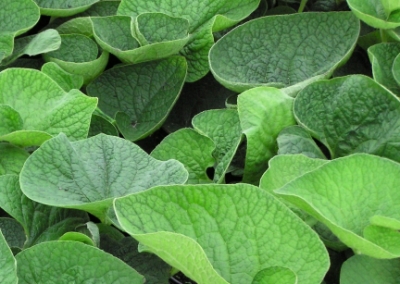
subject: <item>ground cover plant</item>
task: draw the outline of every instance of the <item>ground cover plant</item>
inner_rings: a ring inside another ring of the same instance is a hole
[[[400,36],[400,2],[396,0],[196,0],[189,1],[98,0],[14,0],[0,3],[0,283],[264,283],[301,284],[400,283],[400,232]]]

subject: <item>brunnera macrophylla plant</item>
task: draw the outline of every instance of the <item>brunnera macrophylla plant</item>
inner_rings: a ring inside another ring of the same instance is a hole
[[[15,0],[0,3],[0,271],[1,283],[184,283],[275,283],[282,284],[359,283],[370,282],[395,284],[399,282],[400,234],[399,196],[400,169],[400,4],[393,0],[325,0],[167,1],[97,0],[51,1],[47,0]]]

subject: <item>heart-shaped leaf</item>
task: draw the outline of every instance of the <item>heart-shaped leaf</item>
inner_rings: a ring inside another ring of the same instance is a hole
[[[113,136],[109,136],[102,134],[77,142],[70,142],[65,135],[61,134],[46,142],[28,158],[20,175],[21,189],[29,198],[41,203],[54,206],[79,209],[88,211],[103,221],[107,221],[107,211],[111,205],[114,198],[145,190],[157,185],[170,184],[178,184],[186,182],[188,174],[182,164],[174,160],[163,162],[156,160],[148,155],[136,145],[126,140]]]
[[[240,92],[258,86],[268,86],[286,89],[287,94],[294,94],[308,84],[319,79],[330,77],[335,69],[346,61],[350,57],[358,38],[360,28],[357,18],[350,12],[328,12],[326,13],[305,13],[289,15],[270,16],[256,19],[248,22],[232,30],[217,42],[210,50],[209,58],[211,71],[217,80],[226,87],[235,91]]]
[[[115,199],[114,206],[120,225],[150,251],[158,255],[167,262],[199,283],[250,283],[259,271],[268,267],[277,266],[290,269],[298,276],[298,283],[320,283],[329,265],[327,252],[316,234],[286,207],[271,195],[256,187],[246,184],[220,185],[208,184],[206,185],[187,185],[159,186],[143,192]]]

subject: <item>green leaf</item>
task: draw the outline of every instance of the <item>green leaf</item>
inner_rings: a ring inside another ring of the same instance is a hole
[[[29,153],[23,149],[7,143],[0,143],[0,175],[7,174],[19,174],[25,161],[29,157]]]
[[[387,159],[367,154],[355,154],[342,158],[338,158],[303,175],[279,189],[275,190],[276,194],[310,214],[323,223],[345,244],[357,252],[377,258],[394,258],[400,256],[398,249],[392,246],[385,248],[374,242],[374,238],[369,239],[363,230],[371,224],[370,219],[377,215],[400,220],[399,205],[397,201],[400,197],[398,190],[400,183],[398,179],[400,172],[400,164]]]
[[[145,0],[122,0],[118,10],[118,15],[136,18],[142,14],[147,13],[162,13],[174,17],[187,19],[189,22],[189,31],[191,38],[181,53],[187,58],[189,67],[187,81],[192,82],[197,81],[209,71],[208,62],[208,52],[214,42],[212,32],[220,31],[234,25],[249,16],[257,7],[260,1],[258,0],[247,0],[243,1],[235,0],[225,0],[203,1],[199,0],[193,1],[181,1],[178,6],[176,2],[159,0],[150,2]]]
[[[62,41],[60,47],[58,50],[44,54],[43,57],[46,62],[54,62],[67,72],[73,74],[83,76],[85,85],[102,73],[107,65],[109,54],[105,51],[101,51],[101,54],[98,58],[99,49],[95,41],[84,35],[80,34],[64,34],[60,36]]]
[[[271,268],[264,269],[257,273],[254,279],[253,280],[252,284],[261,284],[265,283],[284,284],[291,284],[289,283],[297,284],[297,277],[295,273],[291,270],[287,268],[283,267],[269,267]]]
[[[310,132],[312,136],[319,140],[328,148],[332,158],[340,157],[358,152],[363,152],[377,155],[400,161],[399,143],[400,107],[399,100],[385,88],[368,77],[357,75],[349,76],[316,82],[308,86],[299,93],[294,103],[294,112],[297,122]]]
[[[52,207],[37,203],[27,198],[20,189],[17,175],[5,175],[0,177],[0,207],[19,222],[23,227],[27,238],[24,247],[28,247],[41,242],[53,240],[57,240],[60,236],[69,231],[74,231],[76,227],[88,221],[88,217],[86,213],[81,211]]]
[[[56,28],[59,33],[62,34],[80,34],[89,37],[93,37],[93,27],[92,22],[89,17],[76,17],[78,18],[73,18],[70,20],[60,25]]]
[[[206,172],[207,168],[212,167],[215,161],[211,153],[214,151],[215,145],[211,139],[198,133],[192,129],[184,128],[172,133],[162,140],[151,153],[152,157],[159,160],[166,161],[170,159],[174,159],[180,161],[185,167],[189,174],[189,177],[187,181],[188,184],[206,183],[210,183],[211,181]]]
[[[329,265],[328,255],[317,235],[285,206],[270,195],[258,188],[247,184],[218,185],[209,184],[205,185],[187,185],[159,186],[140,193],[116,199],[113,204],[121,227],[146,247],[146,251],[151,251],[195,281],[201,283],[250,283],[260,270],[273,266],[285,267],[296,273],[300,283],[320,283]]]
[[[34,56],[56,50],[60,47],[61,43],[61,38],[57,31],[53,29],[48,29],[38,34],[29,36],[16,39],[14,43],[14,48],[13,53],[2,62],[1,65],[7,65],[11,63],[21,56],[25,54],[30,56]]]
[[[14,114],[19,114],[20,120],[15,129],[7,134],[3,132],[0,139],[22,146],[39,145],[53,135],[63,132],[72,140],[84,139],[87,135],[91,115],[97,103],[97,99],[88,97],[77,90],[71,90],[68,94],[64,91],[48,76],[38,71],[30,69],[10,68],[0,73],[0,104],[4,104],[14,109]],[[2,120],[9,119],[6,115]]]
[[[173,17],[160,13],[145,13],[133,19],[128,16],[95,17],[91,18],[94,36],[99,45],[105,50],[117,56],[122,62],[131,64],[160,59],[173,55],[178,53],[189,40],[188,28],[189,24],[186,19]]]
[[[379,43],[368,48],[368,55],[371,62],[374,80],[383,85],[396,94],[400,96],[400,85],[396,81],[392,72],[393,63],[397,55],[400,54],[400,43]]]
[[[145,190],[157,185],[170,184],[178,184],[186,182],[188,173],[180,163],[174,160],[163,162],[156,160],[148,155],[136,145],[126,140],[114,136],[100,135],[76,142],[70,142],[65,135],[61,134],[46,142],[28,158],[20,175],[21,189],[30,199],[49,205],[61,207],[81,209],[89,212],[99,218],[102,222],[106,221],[107,211],[111,205],[114,198]]]
[[[216,160],[214,179],[214,182],[219,183],[224,182],[226,174],[242,139],[242,131],[240,125],[239,116],[237,110],[227,109],[221,109],[217,110],[208,110],[196,115],[192,121],[193,126],[197,132],[210,138],[215,143],[215,148],[213,155]]]
[[[283,129],[279,134],[277,138],[278,149],[278,154],[302,154],[312,158],[326,159],[325,155],[322,152],[310,135],[304,128],[297,126],[290,126]]]
[[[0,263],[0,268],[1,266],[0,275],[0,282],[3,283],[9,284],[16,283],[22,283],[18,281],[17,272],[17,262],[13,255],[13,254],[8,246],[6,241],[0,229],[0,256],[1,254]]]
[[[268,87],[258,87],[247,91],[239,95],[238,100],[238,111],[242,130],[247,139],[247,146],[243,179],[244,182],[258,184],[260,178],[266,169],[268,160],[276,154],[277,150],[277,145],[276,138],[283,128],[295,124],[295,122],[292,111],[293,103],[293,99],[285,94],[280,90]]]
[[[48,62],[43,65],[41,69],[42,72],[50,77],[55,81],[56,81],[59,86],[62,87],[65,92],[69,92],[73,89],[79,89],[83,86],[83,82],[84,80],[82,76],[69,73],[63,70],[60,66],[53,62]]]
[[[16,219],[11,218],[7,218],[1,217],[0,220],[0,228],[6,240],[9,247],[12,248],[18,248],[22,249],[24,245],[26,238],[25,234],[24,229],[16,220]]]
[[[93,114],[90,126],[89,133],[89,137],[102,133],[109,135],[117,136],[120,134],[119,133],[116,127],[108,120],[101,116]]]
[[[84,243],[84,244],[92,246],[96,246],[92,239],[88,236],[82,233],[76,232],[67,232],[58,239],[61,241],[72,241]]]
[[[99,247],[100,245],[100,234],[99,227],[94,223],[90,221],[90,222],[85,223],[87,224],[79,225],[76,229],[76,231],[81,233],[88,237],[90,239],[94,246]]]
[[[116,125],[125,138],[129,140],[134,141],[141,139],[149,135],[159,128],[165,120],[177,99],[182,88],[185,79],[187,67],[185,59],[180,56],[174,56],[163,60],[144,63],[113,68],[108,70],[101,75],[87,87],[87,91],[90,96],[95,96],[99,97],[99,108],[108,115],[116,119]]]
[[[94,247],[83,244],[79,242],[69,241],[55,241],[43,243],[22,251],[16,257],[18,265],[17,268],[19,283],[32,283],[33,278],[36,283],[60,283],[61,278],[63,283],[99,283],[110,284],[108,283],[123,284],[129,283],[136,284],[140,284],[144,283],[143,277],[122,261],[103,251]]]
[[[400,26],[400,7],[398,1],[386,0],[347,0],[348,5],[354,14],[360,19],[369,25],[375,28],[380,29],[393,29]],[[392,9],[398,9],[397,11],[393,11]],[[392,2],[393,6],[391,4]]]
[[[40,14],[39,7],[31,0],[18,0],[14,1],[1,1],[0,6],[0,19],[2,19],[0,23],[0,62],[6,57],[11,55],[13,51],[14,45],[14,37],[18,36],[31,29],[39,20]]]
[[[393,76],[399,86],[400,84],[400,53],[399,53],[394,60],[392,69],[393,73]]]
[[[391,284],[395,284],[399,283],[400,279],[400,272],[398,268],[400,265],[400,259],[392,259],[388,260],[376,259],[367,256],[361,255],[354,255],[343,263],[341,270],[340,277],[340,284],[349,284],[360,283],[371,284],[380,283]]]
[[[107,252],[122,260],[144,276],[146,280],[145,284],[168,284],[169,282],[171,267],[154,254],[138,251],[138,247],[139,243],[131,237],[125,237],[118,241],[113,239],[107,235],[108,236],[102,236],[101,243],[101,248]]]
[[[42,0],[35,0],[39,7],[40,7],[40,11],[42,15],[50,16],[55,17],[65,17],[74,15],[84,11],[100,0],[80,0],[64,1]]]
[[[335,69],[346,62],[350,56],[357,42],[360,26],[356,17],[350,12],[328,12],[326,13],[305,13],[289,15],[269,16],[250,21],[232,30],[217,42],[210,51],[209,58],[211,71],[217,80],[226,87],[235,91],[240,92],[259,86],[268,86],[280,88],[286,88],[285,92],[292,95],[312,82],[330,77]]]

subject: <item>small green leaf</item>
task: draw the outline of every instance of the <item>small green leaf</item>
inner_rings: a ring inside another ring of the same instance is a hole
[[[87,87],[87,91],[90,96],[95,96],[99,97],[99,108],[111,117],[115,118],[117,127],[126,139],[134,141],[144,138],[152,133],[162,125],[177,99],[182,88],[185,79],[187,67],[185,59],[180,56],[174,56],[163,60],[144,63],[113,68],[108,70],[98,77]]]
[[[172,133],[162,140],[151,153],[151,156],[159,160],[166,161],[170,159],[174,159],[180,161],[185,167],[189,173],[189,177],[187,183],[191,184],[210,183],[211,181],[206,172],[207,168],[212,167],[215,161],[211,153],[214,151],[215,145],[211,139],[198,133],[192,129],[184,128]]]
[[[39,7],[40,7],[40,11],[42,15],[57,17],[66,17],[74,15],[84,11],[91,7],[90,6],[101,0],[81,0],[63,1],[41,0],[35,0]]]
[[[289,15],[270,16],[256,19],[248,22],[232,30],[217,42],[210,50],[209,57],[211,71],[217,80],[226,87],[237,92],[241,92],[257,86],[268,86],[280,88],[286,88],[285,92],[292,95],[308,84],[317,80],[330,77],[335,69],[348,60],[355,46],[358,38],[360,26],[356,17],[350,12],[328,12],[326,13],[304,13]]]
[[[14,47],[14,37],[22,34],[32,28],[39,20],[40,14],[39,7],[31,0],[17,0],[13,1],[1,1],[0,6],[0,26],[0,62],[6,57],[10,56],[12,54]]]
[[[94,114],[93,113],[91,122],[88,136],[91,137],[96,135],[102,133],[109,135],[117,136],[120,134],[119,133],[116,127],[108,120],[101,116]]]
[[[137,194],[115,199],[114,206],[117,217],[122,228],[146,247],[146,251],[151,251],[195,281],[201,283],[250,283],[260,270],[274,266],[285,267],[292,270],[298,277],[298,283],[320,283],[329,265],[328,255],[317,235],[285,206],[269,194],[256,187],[246,184],[219,185],[213,184],[204,185],[185,185],[159,186]]]
[[[370,26],[379,29],[393,29],[400,26],[400,6],[398,1],[386,0],[346,0],[350,8],[355,15]],[[398,9],[397,11],[393,11],[393,9]]]
[[[61,134],[46,142],[28,158],[20,175],[21,189],[29,198],[47,205],[85,210],[91,213],[104,222],[106,219],[107,211],[111,205],[114,198],[124,196],[131,193],[142,191],[157,185],[168,184],[178,184],[186,182],[188,174],[182,164],[174,160],[163,162],[154,159],[137,146],[129,141],[117,137],[100,134],[94,137],[76,142],[70,142],[65,135]]]
[[[400,85],[396,81],[392,72],[393,63],[396,57],[400,52],[400,43],[385,43],[387,42],[374,45],[368,48],[368,55],[371,62],[374,80],[383,85],[396,94],[400,96]]]
[[[83,82],[84,80],[82,76],[69,73],[62,69],[60,66],[53,62],[48,62],[43,65],[41,69],[42,72],[50,77],[55,81],[56,81],[59,86],[62,87],[65,92],[68,92],[73,89],[79,89],[83,86]]]
[[[272,267],[265,269],[258,272],[253,280],[252,284],[262,284],[266,283],[283,284],[297,284],[297,277],[295,273],[291,270],[287,268],[283,267]]]
[[[355,255],[345,261],[342,266],[340,276],[340,284],[351,284],[358,283],[371,284],[380,283],[391,284],[395,284],[399,283],[400,279],[400,272],[399,268],[400,264],[400,259],[392,259],[388,260],[376,259],[363,255]]]
[[[349,76],[316,82],[308,86],[299,93],[294,103],[294,114],[299,124],[309,131],[311,135],[323,143],[328,149],[332,158],[339,157],[359,152],[374,154],[395,160],[400,161],[399,143],[400,107],[400,102],[393,94],[370,78],[359,75]]]
[[[32,283],[33,278],[36,283],[61,283],[76,283],[99,283],[110,284],[108,283],[123,284],[129,283],[136,284],[140,284],[144,283],[144,278],[121,260],[97,248],[79,242],[69,241],[53,241],[36,245],[19,253],[16,257],[18,265],[17,270],[18,277],[21,284],[28,283]]]
[[[238,111],[242,130],[247,139],[247,145],[245,165],[243,181],[258,184],[259,180],[261,176],[267,168],[268,160],[276,154],[277,150],[277,145],[276,138],[283,128],[295,124],[295,122],[292,111],[293,103],[293,99],[285,94],[280,90],[268,87],[259,87],[248,90],[239,95],[238,100]]]
[[[72,140],[76,140],[86,138],[88,132],[91,115],[97,104],[97,99],[88,97],[76,89],[67,93],[54,81],[49,77],[43,73],[36,70],[17,68],[9,68],[0,73],[0,104],[7,105],[14,110],[13,114],[18,113],[21,120],[17,128],[8,133],[1,133],[0,140],[10,141],[14,144],[24,146],[39,145],[52,136],[57,134],[63,132]],[[2,117],[2,122],[6,119]]]
[[[197,132],[210,138],[215,143],[215,148],[213,155],[216,160],[214,179],[214,182],[219,183],[224,182],[226,174],[242,139],[242,131],[240,125],[239,116],[237,110],[227,109],[221,109],[217,110],[210,110],[197,114],[192,121],[193,126]]]
[[[23,149],[7,143],[0,143],[0,175],[7,174],[19,174],[25,161],[29,157],[29,153]]]
[[[276,194],[310,214],[323,223],[345,244],[357,252],[377,258],[394,258],[400,256],[400,250],[390,245],[382,247],[379,242],[374,242],[375,238],[368,239],[369,235],[364,233],[364,229],[370,225],[370,219],[377,215],[395,219],[400,222],[399,205],[397,201],[400,197],[398,189],[400,185],[398,177],[400,173],[400,164],[384,158],[366,154],[354,154],[349,156],[336,159],[317,168],[313,171],[306,173],[279,189],[275,190]],[[398,240],[398,236],[394,238]]]
[[[322,152],[310,135],[304,128],[297,126],[290,126],[283,129],[279,134],[277,138],[278,149],[278,154],[302,154],[312,158],[326,159],[325,155]]]
[[[17,273],[17,262],[13,255],[13,254],[8,245],[0,229],[0,267],[1,267],[0,272],[0,282],[5,284],[22,283],[18,280]]]
[[[92,246],[96,246],[92,239],[88,236],[82,233],[76,232],[68,232],[64,234],[58,239],[61,241],[71,241],[84,243],[84,244]]]

